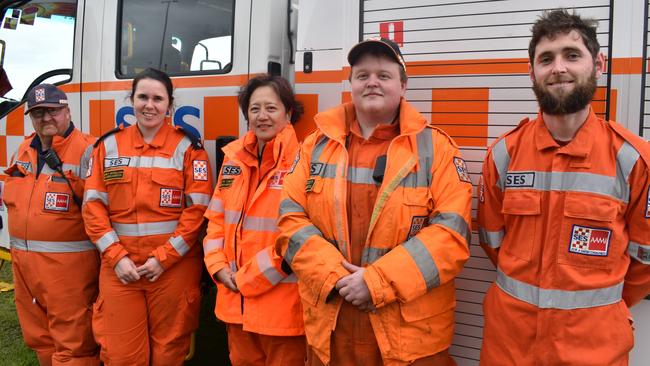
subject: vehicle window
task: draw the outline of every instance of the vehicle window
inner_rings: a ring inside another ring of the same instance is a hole
[[[234,0],[122,0],[121,5],[121,22],[119,40],[120,47],[116,72],[119,77],[131,77],[148,67],[158,68],[172,75],[185,75],[197,73],[227,73],[231,70]]]
[[[34,82],[46,82],[53,83],[69,79],[73,61],[74,34],[77,5],[77,0],[60,0],[46,1],[41,0],[28,2],[22,6],[5,9],[0,26],[0,41],[3,45],[0,94],[2,102],[15,102],[21,100],[30,85]],[[48,78],[52,70],[60,70],[59,74]]]

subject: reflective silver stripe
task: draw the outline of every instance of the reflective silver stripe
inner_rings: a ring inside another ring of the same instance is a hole
[[[567,291],[568,290],[546,289],[540,288],[517,280],[506,275],[497,267],[497,276],[496,283],[503,291],[515,298],[540,308],[549,309],[558,309],[567,310],[588,308],[607,305],[619,302],[622,298],[623,282],[610,287],[591,290]]]
[[[499,140],[492,148],[492,157],[498,173],[499,175],[497,182],[497,186],[502,190],[504,190],[506,177],[507,172],[510,161],[510,157],[507,150],[506,142],[505,137]]]
[[[500,247],[503,240],[505,234],[504,230],[494,231],[489,231],[479,226],[478,232],[479,238],[479,242],[487,244],[490,248],[496,249]]]
[[[289,213],[304,213],[304,211],[303,207],[296,202],[290,198],[285,198],[287,199],[282,200],[279,207],[279,215],[282,216]]]
[[[415,262],[421,274],[426,285],[427,291],[440,285],[439,272],[435,263],[429,252],[425,246],[417,237],[413,237],[404,243],[403,246],[407,251]]]
[[[329,141],[329,138],[323,135],[319,137],[318,141],[316,142],[312,151],[311,162],[314,163],[319,161],[320,160],[320,156],[322,153],[325,147]]]
[[[219,213],[223,213],[224,211],[223,201],[221,199],[213,197],[209,202],[207,210],[213,211]]]
[[[105,158],[117,158],[118,156],[118,149],[116,139],[114,134],[112,134],[104,138],[103,142],[105,150]],[[94,163],[98,163],[100,162],[96,162]]]
[[[336,172],[337,166],[334,164],[323,164],[323,170],[320,175],[324,178],[332,178],[332,179],[336,177]]]
[[[278,231],[277,222],[277,218],[275,217],[271,218],[250,216],[245,216],[243,222],[242,226],[243,230],[252,231],[262,231],[273,232]]]
[[[347,180],[354,184],[362,184],[377,185],[378,183],[373,178],[373,173],[374,169],[366,168],[362,168],[348,167],[348,173]]]
[[[471,241],[471,232],[468,225],[463,217],[453,212],[441,212],[430,219],[429,222],[430,225],[438,224],[446,227],[457,233],[466,240],[467,245],[469,245]]]
[[[322,233],[313,225],[309,225],[302,228],[294,233],[289,240],[289,244],[286,252],[284,258],[286,262],[290,265],[293,259],[296,254],[308,239],[312,236],[317,235],[322,237]]]
[[[207,206],[210,202],[210,195],[206,194],[198,193],[188,193],[190,194],[186,194],[186,206],[188,207],[194,205]]]
[[[225,210],[224,217],[224,222],[227,224],[237,224],[239,221],[241,217],[241,212],[239,211],[229,210]]]
[[[273,265],[266,249],[263,249],[256,254],[256,260],[260,271],[269,282],[274,286],[280,282],[285,276],[276,269]]]
[[[219,250],[223,249],[224,245],[224,241],[223,237],[218,239],[209,239],[204,241],[203,245],[204,253],[208,253],[214,250]]]
[[[117,234],[114,230],[111,230],[103,235],[100,239],[97,240],[96,245],[100,252],[103,253],[110,245],[114,243],[119,242],[119,238]]]
[[[282,280],[279,282],[284,283],[297,283],[298,281],[297,277],[294,272],[292,274],[286,277]]]
[[[432,181],[432,168],[434,157],[432,132],[429,128],[425,128],[416,135],[417,147],[419,163],[419,168],[421,173],[416,175],[415,183],[417,187],[429,187]]]
[[[89,168],[89,162],[92,156],[93,150],[93,145],[89,145],[84,151],[80,159],[80,178],[84,179],[84,181],[87,177],[87,175]]]
[[[171,158],[140,156],[118,156],[118,148],[114,133],[103,140],[106,153],[105,158],[115,158],[120,157],[129,159],[129,167],[136,168],[150,168],[154,167],[159,168],[174,169],[179,171],[183,171],[184,154],[188,147],[191,146],[191,142],[188,137],[184,137],[179,141]]]
[[[175,231],[178,224],[178,220],[173,220],[171,221],[155,222],[135,224],[131,224],[112,222],[112,227],[119,236],[128,236],[139,237],[152,235],[171,234]]]
[[[642,245],[631,240],[628,245],[628,252],[631,257],[644,264],[650,265],[650,246],[646,245]]]
[[[92,250],[97,250],[90,240],[78,241],[46,241],[26,240],[14,237],[10,237],[10,246],[19,250],[28,250],[33,252],[50,253],[63,253],[80,252]]]
[[[380,258],[391,250],[390,248],[377,248],[367,247],[369,248],[364,248],[362,254],[362,265],[367,264],[371,264],[378,260]]]
[[[65,163],[62,165],[62,169],[64,172],[69,170],[72,171],[73,175],[80,177],[80,167],[77,165],[69,164]],[[44,165],[41,171],[41,174],[52,175],[56,172],[55,170],[51,169],[48,165]]]
[[[618,150],[616,160],[617,164],[616,177],[616,181],[617,185],[615,191],[620,192],[621,196],[626,198],[622,201],[629,202],[630,189],[628,181],[629,176],[640,155],[633,146],[626,142],[624,142]]]
[[[564,191],[585,192],[606,195],[624,202],[628,202],[629,198],[629,188],[626,183],[619,181],[614,177],[589,173],[567,172],[520,171],[510,171],[506,174],[534,174],[534,178],[532,186],[512,187],[506,187],[510,190],[531,189],[546,191]]]
[[[90,201],[100,201],[106,206],[108,206],[108,196],[107,192],[102,192],[95,190],[89,189],[84,192],[83,202],[84,204]]]
[[[172,246],[180,256],[184,256],[190,249],[188,245],[185,241],[182,236],[178,235],[180,236],[172,237],[168,240]]]

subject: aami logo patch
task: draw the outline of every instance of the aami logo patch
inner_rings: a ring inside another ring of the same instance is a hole
[[[104,161],[104,168],[106,169],[116,167],[128,166],[130,162],[130,158],[128,157],[120,157],[116,158],[105,158]]]
[[[286,171],[276,171],[270,179],[268,180],[267,184],[267,188],[272,189],[282,189],[283,183],[284,178],[288,172]]]
[[[408,236],[407,235],[407,240],[415,236],[422,228],[426,226],[427,221],[428,217],[426,216],[413,216],[412,219]]]
[[[595,256],[607,256],[608,253],[611,235],[611,230],[605,229],[593,228],[576,225],[573,225],[570,245],[569,246],[569,252],[586,255]]]
[[[160,193],[160,207],[180,208],[182,204],[182,192],[180,189],[166,188],[161,188]]]
[[[44,209],[48,211],[62,211],[64,212],[69,211],[70,195],[65,193],[50,192],[46,192],[44,204]]]
[[[235,175],[240,175],[241,173],[241,169],[239,166],[229,165],[225,165],[222,169],[222,176]]]
[[[518,172],[516,173],[507,173],[506,176],[505,187],[534,187],[535,173],[533,172]]]

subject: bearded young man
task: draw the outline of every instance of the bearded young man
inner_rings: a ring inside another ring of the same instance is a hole
[[[629,309],[650,292],[650,205],[649,150],[647,141],[629,132],[615,122],[602,120],[595,115],[590,105],[605,64],[596,36],[596,22],[562,10],[543,13],[532,29],[533,36],[529,46],[530,76],[540,109],[537,119],[522,121],[517,128],[498,139],[488,150],[479,187],[479,241],[497,268],[497,280],[488,291],[484,301],[485,323],[481,365],[627,365],[629,352],[633,346],[633,333]]]

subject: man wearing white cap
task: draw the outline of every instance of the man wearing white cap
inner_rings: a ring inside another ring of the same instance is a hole
[[[406,66],[398,46],[390,40],[374,38],[356,44],[348,53],[352,102],[318,114],[314,119],[318,129],[306,139],[290,173],[285,177],[283,197],[280,208],[278,250],[298,277],[308,343],[308,365],[453,365],[448,353],[454,326],[454,279],[469,256],[471,184],[465,164],[454,142],[443,132],[430,125],[422,115],[404,99],[407,79]]]

